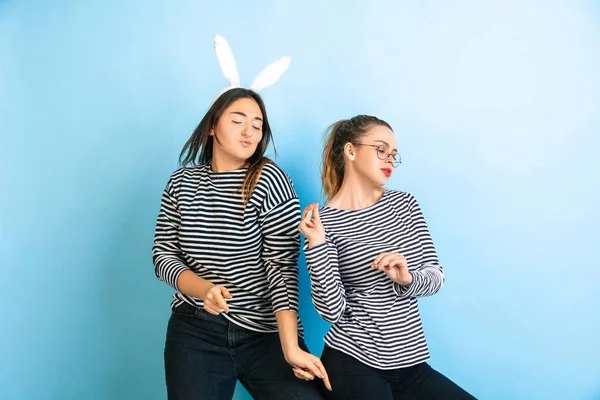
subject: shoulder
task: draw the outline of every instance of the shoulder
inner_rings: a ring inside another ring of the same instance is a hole
[[[385,194],[388,200],[388,204],[395,210],[402,215],[409,214],[420,213],[420,208],[418,203],[415,197],[411,193],[403,191],[393,190],[387,190]]]
[[[298,197],[295,191],[294,186],[290,178],[284,170],[276,164],[270,161],[263,166],[260,177],[251,197],[250,202],[263,212],[268,213],[279,205],[291,202],[299,203]]]
[[[287,173],[279,166],[273,162],[267,162],[263,167],[259,181],[267,186],[272,187],[289,187],[293,188],[293,183],[291,179]]]
[[[272,162],[269,162],[263,166],[260,178],[257,184],[255,191],[266,197],[275,197],[282,201],[297,197],[292,180],[284,170],[276,164]]]
[[[408,192],[389,189],[387,190],[386,190],[385,194],[391,201],[396,202],[411,204],[412,203],[416,203],[416,199],[415,198],[412,194]]]
[[[203,175],[207,173],[207,165],[199,165],[201,166],[187,167],[183,167],[178,169],[172,173],[169,179],[167,186],[167,190],[173,193],[176,193],[180,191],[182,187],[195,182],[198,182]]]

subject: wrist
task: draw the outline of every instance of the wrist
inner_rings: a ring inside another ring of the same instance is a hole
[[[407,272],[405,276],[399,277],[395,282],[403,286],[409,286],[413,283],[414,279],[414,278],[412,274],[413,273]]]
[[[309,238],[308,242],[308,246],[309,248],[313,248],[325,243],[326,241],[325,237],[318,237],[320,238],[315,238],[311,240]]]
[[[206,281],[202,284],[200,295],[201,293],[200,299],[204,302],[208,293],[215,285],[210,282]]]
[[[282,342],[282,350],[284,354],[285,359],[286,358],[291,354],[299,350],[300,350],[300,348],[298,344],[296,339],[296,341]]]

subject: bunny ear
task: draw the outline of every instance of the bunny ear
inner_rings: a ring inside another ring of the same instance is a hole
[[[240,84],[240,80],[239,75],[233,54],[229,45],[225,39],[219,35],[216,35],[214,45],[215,52],[220,65],[222,71],[225,77],[232,87],[238,87]]]
[[[255,79],[250,88],[256,92],[258,92],[263,89],[273,84],[279,80],[279,79],[288,68],[291,61],[291,57],[284,57],[270,64],[261,71]]]

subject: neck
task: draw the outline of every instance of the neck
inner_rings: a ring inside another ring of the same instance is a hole
[[[213,152],[213,157],[211,161],[211,170],[214,172],[227,172],[237,170],[242,168],[247,167],[247,162],[243,160],[238,160],[232,159],[225,157],[221,157]]]
[[[380,200],[383,194],[383,190],[381,187],[375,186],[367,180],[356,175],[356,173],[352,171],[348,171],[344,178],[342,185],[339,191],[331,200],[328,204],[328,206],[345,210],[356,210],[366,208],[373,205]]]

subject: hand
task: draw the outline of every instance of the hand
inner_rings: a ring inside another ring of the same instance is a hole
[[[404,256],[396,253],[380,253],[373,261],[372,268],[385,272],[391,280],[392,280],[403,286],[407,286],[411,284],[413,280],[412,276],[409,272],[407,262]]]
[[[228,290],[222,286],[217,286],[213,285],[206,293],[202,299],[204,303],[204,309],[208,312],[214,315],[218,315],[222,312],[229,313],[229,308],[225,300],[226,299],[231,299],[232,297]]]
[[[318,209],[318,203],[314,203],[306,207],[302,215],[302,220],[298,228],[301,233],[305,236],[309,244],[309,248],[317,246],[325,242],[325,231],[320,219]]]
[[[316,376],[322,379],[326,388],[331,391],[332,389],[325,369],[319,358],[307,352],[303,351],[300,347],[296,347],[294,350],[286,352],[285,355],[286,362],[292,366],[295,376],[300,379],[311,380]]]

